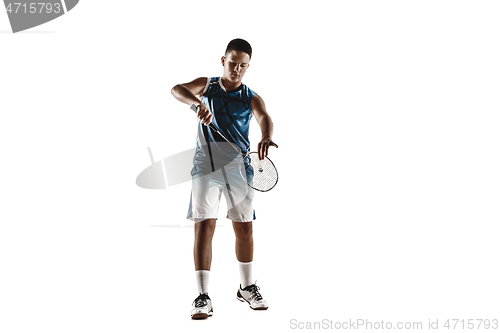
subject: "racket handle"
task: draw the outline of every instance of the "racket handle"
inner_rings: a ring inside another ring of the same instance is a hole
[[[209,126],[212,130],[216,132],[225,138],[219,131],[211,122],[209,125]],[[197,112],[197,106],[193,103],[190,107],[190,109],[194,111],[196,114]]]
[[[193,103],[190,107],[190,109],[194,111],[196,114],[197,110],[197,106]]]
[[[231,145],[237,152],[241,153],[241,151],[230,142],[211,122],[208,126],[214,131],[217,133]],[[197,106],[193,103],[190,107],[190,109],[197,113]]]

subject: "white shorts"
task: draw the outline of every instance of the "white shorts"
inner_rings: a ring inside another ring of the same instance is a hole
[[[208,219],[217,219],[221,193],[224,193],[227,205],[227,218],[235,222],[252,222],[255,218],[255,214],[253,206],[254,191],[241,177],[238,169],[227,166],[206,175],[197,177],[193,177],[191,197],[187,218],[195,222],[202,221]]]

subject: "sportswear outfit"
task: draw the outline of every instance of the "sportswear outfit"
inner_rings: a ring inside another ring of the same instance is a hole
[[[187,218],[196,222],[211,218],[217,218],[220,198],[223,192],[228,206],[227,218],[237,222],[250,222],[256,218],[252,203],[254,196],[253,189],[240,177],[242,173],[250,183],[253,176],[253,170],[246,159],[244,165],[244,170],[240,170],[239,163],[242,157],[250,152],[249,127],[252,116],[251,103],[252,97],[257,94],[243,83],[236,89],[228,92],[223,85],[220,77],[208,78],[202,95],[201,102],[208,106],[213,115],[212,124],[230,141],[242,151],[239,153],[217,133],[198,121],[196,151],[193,160],[191,198],[188,211]]]

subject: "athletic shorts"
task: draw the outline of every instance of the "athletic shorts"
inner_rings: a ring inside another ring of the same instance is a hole
[[[223,193],[226,200],[227,208],[227,218],[235,222],[251,222],[256,218],[253,206],[254,191],[241,177],[238,168],[226,166],[205,175],[195,175],[192,179],[192,187],[191,198],[187,218],[195,222],[202,221],[208,219],[217,219],[219,206],[221,195]]]

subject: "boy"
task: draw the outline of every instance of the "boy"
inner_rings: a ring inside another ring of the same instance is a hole
[[[228,207],[227,218],[231,219],[236,238],[235,250],[240,270],[240,285],[237,295],[238,300],[248,302],[253,310],[266,310],[268,306],[252,279],[253,243],[252,222],[255,218],[252,203],[254,192],[240,177],[238,169],[230,162],[234,157],[225,149],[223,139],[208,126],[211,122],[220,130],[223,135],[240,148],[243,156],[251,150],[248,137],[250,120],[253,114],[261,127],[262,138],[258,145],[259,158],[263,159],[267,154],[270,146],[278,147],[272,140],[273,124],[261,97],[241,82],[250,64],[252,49],[247,40],[235,39],[228,44],[225,54],[221,59],[223,67],[223,77],[201,77],[187,83],[174,86],[171,91],[175,98],[184,103],[196,107],[199,120],[196,152],[193,161],[194,166],[191,173],[193,177],[191,200],[187,218],[195,222],[194,258],[196,279],[199,294],[194,303],[190,318],[197,319],[207,318],[213,314],[212,302],[208,295],[208,285],[212,251],[211,244],[215,228],[220,195],[224,193]],[[254,171],[246,169],[247,177],[251,177]]]

